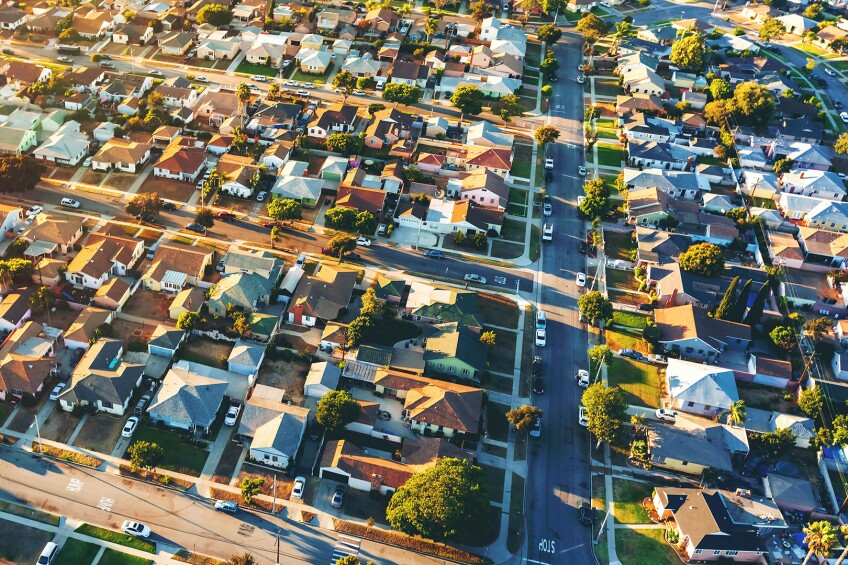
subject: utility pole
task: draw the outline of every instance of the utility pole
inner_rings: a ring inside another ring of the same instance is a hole
[[[280,529],[278,524],[276,535],[276,565],[280,565]],[[274,476],[273,495],[272,514],[276,514],[276,494],[277,476],[275,472]]]

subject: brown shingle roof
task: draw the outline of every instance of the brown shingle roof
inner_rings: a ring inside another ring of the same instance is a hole
[[[199,170],[205,161],[206,157],[205,151],[202,148],[190,146],[186,146],[176,143],[171,143],[164,151],[154,167],[176,173],[194,174]]]
[[[151,144],[133,142],[115,138],[111,138],[92,159],[94,161],[114,164],[123,163],[138,163],[143,159],[145,154],[152,148]]]
[[[424,423],[454,429],[461,432],[477,433],[479,429],[480,413],[482,406],[483,393],[480,389],[444,382],[435,382],[428,385],[410,390],[407,395],[404,407],[411,419]]]
[[[664,342],[698,338],[709,343],[713,339],[724,341],[729,337],[751,340],[751,329],[748,325],[710,317],[705,309],[696,307],[691,304],[687,305],[655,310],[655,318],[657,327],[661,333],[660,340]]]
[[[361,211],[369,211],[376,217],[378,217],[383,208],[387,193],[380,189],[367,188],[355,186],[350,186],[342,184],[338,189],[338,197],[335,205],[352,208]]]

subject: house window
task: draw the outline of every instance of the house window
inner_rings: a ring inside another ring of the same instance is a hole
[[[702,552],[702,550],[698,549],[696,549],[694,553],[697,555],[700,555]]]
[[[734,556],[738,555],[739,552],[734,550],[730,550],[726,551],[726,553],[727,556]]]
[[[463,375],[468,375],[469,373],[468,369],[463,369],[462,372]]]
[[[713,555],[721,555],[721,551],[719,550],[714,550]]]
[[[11,394],[17,396],[23,396],[23,391],[20,389],[15,388],[11,388]]]
[[[704,410],[710,410],[711,408],[711,406],[709,405],[705,405],[704,408]]]
[[[687,407],[692,407],[694,406],[694,402],[690,401],[691,402],[687,402]]]
[[[114,408],[114,404],[108,401],[103,400],[102,402],[101,400],[101,404],[103,408],[108,410]]]
[[[452,366],[448,367],[448,373],[453,373],[455,372],[455,368]]]
[[[682,461],[681,464],[683,466],[687,466],[688,464],[688,462],[686,461]]]
[[[691,353],[695,350],[691,347],[686,347],[685,350],[686,353]]]

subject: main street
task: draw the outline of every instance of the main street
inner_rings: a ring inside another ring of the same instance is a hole
[[[577,168],[584,163],[582,122],[583,110],[583,86],[575,82],[582,59],[582,36],[567,32],[553,48],[560,65],[559,82],[555,83],[547,122],[560,130],[559,141],[547,149],[555,164],[554,177],[548,188],[554,207],[554,241],[543,246],[541,258],[537,264],[539,284],[536,293],[537,306],[548,314],[547,346],[537,350],[545,362],[545,393],[533,400],[544,412],[541,438],[530,440],[525,504],[526,544],[523,550],[524,563],[551,564],[593,564],[590,529],[579,524],[577,517],[577,506],[589,498],[588,432],[577,424],[577,413],[582,390],[576,386],[573,376],[578,368],[586,365],[587,336],[580,324],[576,301],[579,295],[574,276],[585,269],[585,258],[577,252],[580,239],[585,238],[585,222],[576,217],[576,199],[582,188],[583,179],[577,175]]]

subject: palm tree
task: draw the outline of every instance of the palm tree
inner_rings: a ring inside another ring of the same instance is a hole
[[[614,32],[612,36],[616,43],[625,38],[634,36],[636,35],[636,31],[631,23],[625,21],[621,21],[616,23]]]
[[[437,20],[433,18],[428,18],[425,23],[423,28],[427,37],[427,42],[430,43],[430,38],[437,30]]]
[[[250,99],[251,93],[249,86],[245,83],[240,83],[236,90],[236,95],[238,102],[238,114],[243,121],[246,113],[246,109],[247,103]]]
[[[846,547],[844,548],[835,565],[841,565],[848,556],[848,543],[845,543]],[[848,538],[848,525],[844,525],[839,528],[844,540],[845,539]]]
[[[808,552],[802,564],[807,565],[812,557],[820,555],[825,556],[830,552],[837,541],[836,531],[832,525],[826,521],[814,522],[803,528],[803,531],[806,535],[804,543],[808,544]]]
[[[271,246],[273,250],[274,246],[275,242],[279,239],[280,233],[281,231],[279,226],[275,225],[271,230],[270,234],[271,242]]]
[[[739,400],[732,403],[729,409],[721,413],[720,416],[727,416],[728,424],[732,426],[740,425],[744,425],[747,419],[745,401],[743,400]]]

